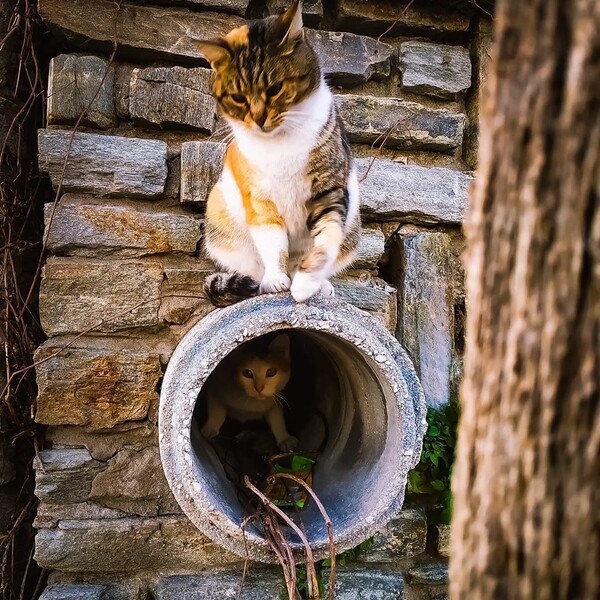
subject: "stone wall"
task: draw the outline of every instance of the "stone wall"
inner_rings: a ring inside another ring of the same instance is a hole
[[[212,75],[190,40],[222,34],[249,17],[284,8],[285,0],[111,1],[39,0],[39,12],[64,52],[52,59],[49,69],[47,127],[38,133],[40,170],[48,172],[59,201],[45,206],[48,256],[40,290],[40,316],[48,340],[37,350],[37,421],[47,426],[47,447],[36,460],[38,508],[35,560],[52,574],[44,600],[236,598],[243,561],[216,546],[192,526],[176,504],[163,475],[158,450],[156,419],[161,378],[173,350],[186,331],[213,308],[202,295],[202,282],[213,267],[201,254],[204,203],[221,166],[226,132],[210,95]],[[460,378],[464,297],[459,257],[463,243],[460,230],[476,155],[477,87],[484,69],[489,39],[487,21],[472,11],[461,12],[446,2],[397,2],[390,0],[305,1],[307,33],[333,86],[360,170],[364,232],[356,268],[335,282],[337,295],[378,316],[407,348],[421,377],[429,405],[448,403]],[[339,598],[354,598],[352,588],[371,590],[360,598],[402,598],[405,574],[410,597],[426,597],[443,591],[445,571],[427,572],[427,523],[420,508],[406,508],[352,568],[340,573]],[[283,588],[276,569],[254,566],[242,598],[276,598]]]

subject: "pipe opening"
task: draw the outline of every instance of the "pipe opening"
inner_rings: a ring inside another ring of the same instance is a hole
[[[423,393],[409,358],[392,335],[375,318],[337,299],[312,299],[305,304],[297,304],[287,295],[264,295],[211,313],[192,328],[176,348],[165,373],[159,409],[159,443],[165,475],[178,503],[194,524],[211,539],[240,556],[267,562],[277,561],[258,527],[242,530],[245,500],[234,483],[231,469],[225,458],[223,442],[241,434],[251,446],[266,435],[275,451],[270,429],[264,424],[250,427],[230,420],[220,430],[223,438],[214,443],[199,433],[206,420],[206,395],[221,366],[228,364],[227,357],[249,342],[260,344],[283,334],[290,339],[291,375],[284,394],[290,407],[286,421],[288,432],[300,440],[296,451],[306,454],[316,453],[312,487],[332,519],[337,552],[354,547],[394,518],[402,506],[407,473],[417,462],[426,425]],[[327,531],[318,508],[310,498],[299,512],[316,561],[328,555]],[[252,452],[245,450],[233,458],[233,475],[255,471],[262,455],[272,451],[256,449]],[[300,551],[301,543],[291,534],[288,539]]]
[[[372,365],[355,347],[343,340],[325,332],[286,329],[259,337],[240,346],[270,341],[277,335],[286,334],[290,341],[291,376],[283,392],[287,405],[285,413],[288,431],[300,440],[296,451],[316,457],[312,486],[331,518],[337,535],[355,528],[357,516],[370,513],[377,502],[377,482],[392,465],[394,455],[399,450],[388,436],[388,419],[385,397],[391,393],[385,381],[381,381]],[[205,389],[215,390],[210,379],[218,375],[223,382],[222,364],[231,371],[238,364],[225,361],[216,366],[199,395],[192,425],[192,444],[198,468],[207,480],[210,502],[219,508],[232,523],[240,524],[246,515],[243,509],[248,500],[240,490],[240,483],[245,473],[257,484],[268,475],[268,466],[262,456],[279,453],[275,440],[265,421],[240,423],[234,419],[227,419],[217,440],[211,443],[200,434],[200,428],[207,419]],[[327,535],[322,517],[314,503],[310,499],[299,513],[310,542],[318,546],[327,544]],[[227,375],[234,382],[238,374],[230,371]],[[233,384],[224,394],[236,389]]]

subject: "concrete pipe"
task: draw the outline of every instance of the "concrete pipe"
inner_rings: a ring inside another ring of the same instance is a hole
[[[217,543],[241,556],[266,562],[276,562],[259,528],[246,528],[246,542],[240,525],[244,517],[243,507],[211,444],[199,435],[194,415],[203,384],[221,360],[242,343],[279,330],[289,330],[292,338],[304,348],[309,363],[292,366],[292,370],[301,368],[315,381],[313,402],[326,422],[328,437],[314,470],[313,488],[332,519],[337,552],[356,546],[386,525],[399,511],[403,502],[407,473],[418,462],[426,425],[424,396],[412,364],[398,342],[374,317],[340,300],[315,298],[304,304],[297,304],[287,295],[263,295],[211,313],[191,329],[177,347],[168,365],[161,390],[159,421],[160,454],[167,480],[181,508],[199,529]],[[316,560],[328,555],[328,539],[323,520],[314,502],[309,501],[300,514]],[[292,540],[292,545],[301,550],[301,542]]]

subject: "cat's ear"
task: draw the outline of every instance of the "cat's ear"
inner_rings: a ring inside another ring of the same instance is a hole
[[[288,334],[281,334],[274,338],[269,345],[269,350],[277,353],[281,354],[287,358],[289,358],[290,346],[290,340]]]
[[[289,42],[297,40],[301,38],[303,34],[302,7],[302,0],[296,0],[282,15],[278,17],[279,25],[278,29],[282,38],[279,45],[282,46]]]
[[[225,67],[230,63],[232,57],[230,49],[226,41],[221,38],[210,40],[193,40],[194,44],[206,60],[210,63],[212,68],[216,71]]]

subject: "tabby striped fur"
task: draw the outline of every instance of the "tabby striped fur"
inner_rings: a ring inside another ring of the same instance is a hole
[[[222,176],[208,197],[205,244],[208,255],[226,272],[212,276],[205,285],[206,292],[216,306],[260,293],[290,291],[296,301],[301,302],[318,293],[332,295],[334,290],[328,279],[348,267],[354,258],[360,232],[358,181],[352,165],[351,153],[329,88],[323,78],[314,52],[304,38],[300,7],[298,1],[282,15],[252,22],[232,31],[223,39],[200,43],[200,48],[216,72],[214,91],[222,114],[232,128],[233,140],[227,149]]]

